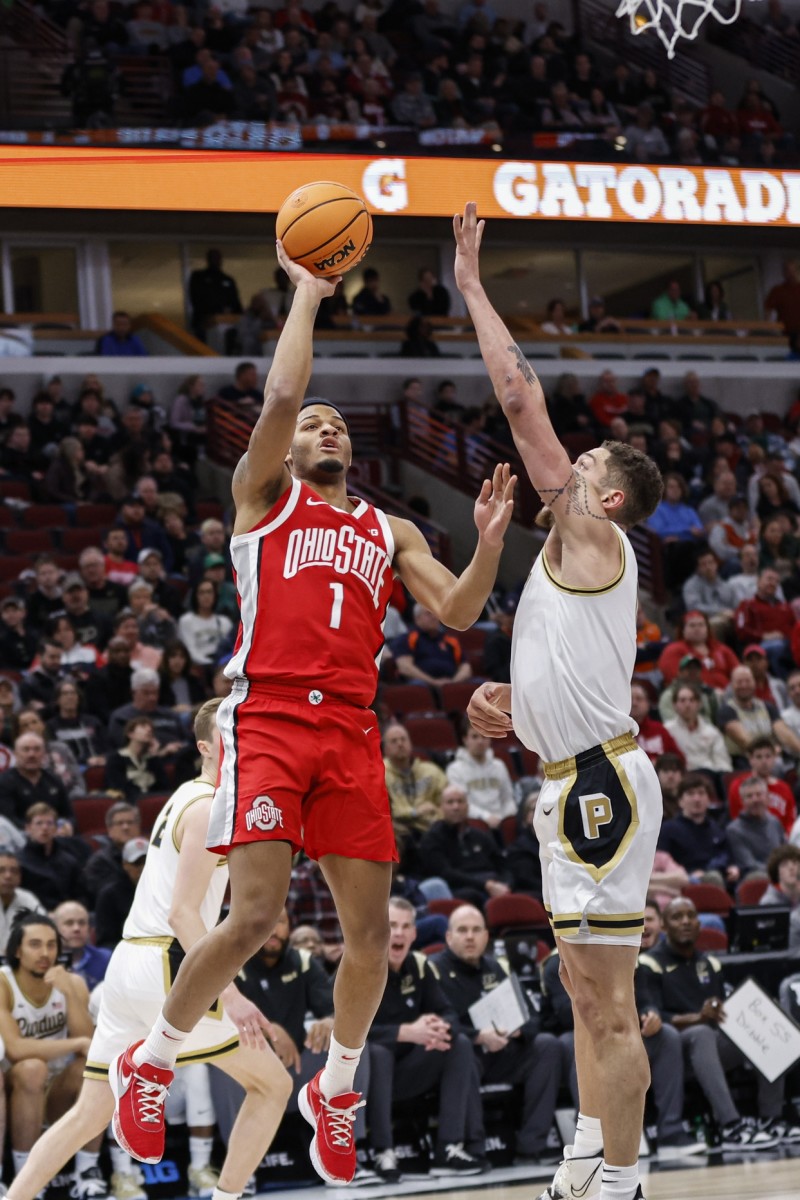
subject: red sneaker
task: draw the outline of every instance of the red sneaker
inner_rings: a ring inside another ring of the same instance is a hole
[[[316,1130],[310,1146],[310,1157],[317,1174],[324,1180],[332,1184],[349,1184],[353,1179],[357,1166],[354,1133],[354,1123],[357,1109],[363,1106],[360,1093],[350,1092],[325,1100],[319,1089],[320,1070],[314,1078],[301,1089],[298,1098],[298,1106],[302,1115]]]
[[[112,1061],[109,1067],[109,1082],[116,1101],[116,1106],[112,1124],[114,1135],[120,1147],[136,1160],[151,1164],[157,1164],[163,1156],[165,1140],[164,1105],[168,1088],[174,1077],[174,1072],[148,1063],[136,1066],[133,1061],[133,1052],[143,1043],[139,1041],[129,1046],[127,1050]]]

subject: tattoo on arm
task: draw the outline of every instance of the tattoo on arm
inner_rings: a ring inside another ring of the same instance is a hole
[[[527,383],[532,386],[538,384],[538,378],[520,349],[515,343],[507,347],[508,351],[514,355],[516,362],[517,370],[520,372]]]
[[[567,499],[564,511],[565,515],[586,516],[599,521],[605,521],[609,519],[604,515],[598,515],[590,509],[590,499],[587,482],[581,475],[574,471],[565,484],[558,488],[537,488],[538,493],[545,504],[551,506],[561,495],[566,495]]]

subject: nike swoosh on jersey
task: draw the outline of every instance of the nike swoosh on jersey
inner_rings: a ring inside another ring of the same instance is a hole
[[[309,498],[307,501],[307,505],[312,506],[329,506],[327,501],[315,501]]]
[[[552,805],[549,809],[547,809],[543,807],[542,811],[544,816],[550,815],[554,809],[556,805]]]
[[[365,735],[369,733],[375,727],[369,727],[365,729],[362,731],[366,734]]]

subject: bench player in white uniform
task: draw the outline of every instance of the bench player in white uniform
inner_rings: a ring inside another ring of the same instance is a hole
[[[56,962],[61,951],[61,939],[52,919],[39,913],[24,913],[13,924],[6,950],[8,965],[0,969],[0,1029],[9,1066],[5,1077],[8,1090],[12,1155],[15,1173],[22,1170],[46,1120],[55,1121],[65,1113],[78,1094],[92,1031],[87,987],[83,979]],[[97,1167],[101,1139],[91,1135],[77,1141],[72,1151],[79,1151],[72,1191],[77,1200],[106,1196],[108,1190]]]
[[[219,746],[216,713],[220,699],[203,704],[193,726],[203,765],[201,777],[178,788],[155,822],[144,869],[120,943],[114,951],[105,976],[97,1025],[88,1050],[83,1088],[74,1107],[39,1139],[25,1166],[8,1191],[13,1200],[32,1200],[87,1138],[101,1135],[112,1118],[115,1100],[109,1084],[108,1064],[138,1036],[144,1037],[157,1017],[183,953],[218,920],[227,881],[227,868],[205,849],[208,820],[218,768]],[[185,1041],[177,1063],[213,1062],[245,1088],[246,1096],[231,1134],[227,1154],[214,1195],[215,1200],[236,1200],[261,1161],[275,1133],[291,1093],[291,1079],[264,1037],[271,1029],[266,1017],[231,984]],[[165,1088],[145,1081],[139,1085],[160,1114],[163,1108]]]
[[[575,1046],[581,1107],[575,1143],[544,1196],[635,1200],[642,1195],[638,1180],[638,1151],[649,1072],[634,1001],[633,978],[642,928],[644,903],[661,821],[662,801],[655,771],[634,740],[638,728],[630,716],[630,684],[635,658],[637,571],[634,553],[622,528],[646,519],[659,502],[663,485],[655,463],[627,445],[609,442],[579,457],[574,467],[551,427],[540,382],[484,293],[479,276],[479,249],[483,226],[472,203],[455,219],[456,281],[466,301],[491,380],[533,484],[545,504],[543,526],[551,530],[524,589],[513,630],[511,685],[483,684],[467,710],[473,725],[486,735],[503,737],[512,729],[545,763],[546,781],[538,799],[534,821],[541,848],[544,897],[558,941],[562,975],[575,1012]]]

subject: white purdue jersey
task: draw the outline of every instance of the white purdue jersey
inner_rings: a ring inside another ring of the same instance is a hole
[[[629,538],[614,524],[622,552],[621,568],[610,582],[599,588],[570,588],[558,582],[548,564],[545,548],[539,555],[528,578],[516,614],[512,642],[511,678],[513,726],[523,743],[547,762],[558,762],[632,730],[634,737],[639,729],[630,715],[630,685],[635,663],[638,568]]]
[[[214,788],[207,780],[197,779],[180,785],[156,818],[151,836],[144,869],[137,886],[132,906],[123,929],[123,939],[159,938],[175,936],[168,919],[174,895],[180,853],[175,836],[179,820],[190,806],[201,799],[213,797]],[[215,871],[200,908],[200,916],[207,930],[218,922],[228,878],[227,868],[222,860]]]
[[[10,990],[13,1002],[11,1014],[18,1025],[20,1036],[27,1038],[46,1039],[64,1039],[68,1036],[67,1023],[67,1004],[65,994],[53,986],[46,1001],[40,1006],[36,1005],[21,991],[11,966],[3,966],[0,970]]]

